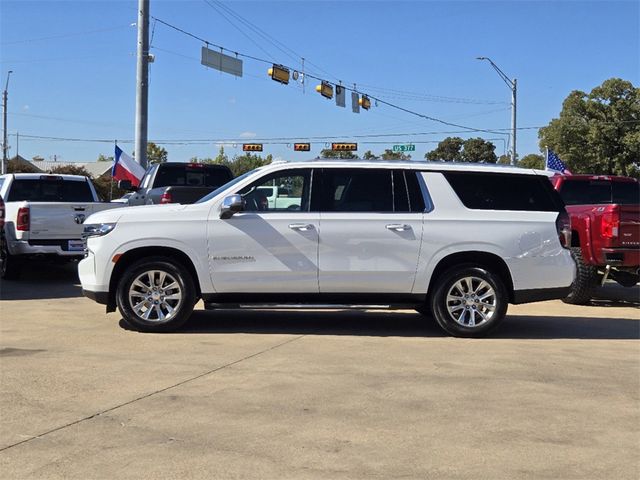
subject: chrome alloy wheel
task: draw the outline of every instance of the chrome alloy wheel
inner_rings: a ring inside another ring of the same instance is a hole
[[[484,324],[490,320],[495,313],[498,301],[494,288],[486,281],[480,278],[470,276],[459,279],[447,292],[446,303],[446,307],[449,314],[454,321],[460,325],[466,327],[476,327]]]
[[[172,275],[164,271],[158,270],[149,270],[137,276],[131,284],[128,294],[129,303],[134,313],[141,319],[148,322],[156,322],[161,323],[170,320],[176,315],[180,308],[183,300],[183,294],[180,285]]]

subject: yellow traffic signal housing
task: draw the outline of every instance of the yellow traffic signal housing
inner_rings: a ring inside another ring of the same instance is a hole
[[[294,151],[310,151],[310,148],[311,144],[309,143],[295,143],[294,146]]]
[[[289,84],[290,73],[289,69],[282,65],[278,65],[274,64],[271,68],[268,69],[268,73],[271,78],[275,81],[285,84]]]
[[[370,109],[371,105],[371,101],[370,100],[367,96],[363,95],[359,100],[358,102],[361,107],[366,110]]]
[[[251,152],[252,151],[257,151],[262,152],[263,150],[263,144],[243,144],[243,151],[247,151]]]
[[[331,99],[333,96],[333,86],[329,83],[323,80],[321,84],[316,86],[316,91],[320,93],[324,98]]]
[[[331,146],[331,150],[336,151],[357,151],[357,143],[332,143]]]

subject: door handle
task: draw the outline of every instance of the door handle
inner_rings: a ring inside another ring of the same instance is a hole
[[[300,231],[308,231],[313,229],[315,227],[311,224],[297,223],[292,223],[294,224],[289,224],[288,227],[293,230]]]
[[[412,226],[405,224],[389,224],[385,225],[386,229],[400,232],[410,230]]]

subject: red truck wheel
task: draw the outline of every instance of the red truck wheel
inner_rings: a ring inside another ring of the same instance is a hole
[[[593,291],[598,283],[598,274],[596,266],[585,264],[583,260],[580,247],[572,247],[571,253],[576,265],[576,277],[571,287],[571,292],[563,301],[570,304],[585,304],[591,299]]]

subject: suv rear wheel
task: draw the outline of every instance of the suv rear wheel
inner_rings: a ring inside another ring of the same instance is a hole
[[[125,321],[138,331],[151,332],[165,332],[177,329],[187,321],[193,310],[196,300],[195,288],[192,277],[186,269],[180,264],[171,259],[162,257],[152,257],[135,262],[123,275],[118,282],[117,295],[117,303],[120,311]]]
[[[504,319],[508,304],[508,294],[501,277],[483,268],[466,265],[461,265],[448,270],[436,280],[437,287],[431,298],[431,310],[436,321],[447,333],[459,337],[479,337],[484,335],[499,324]]]

